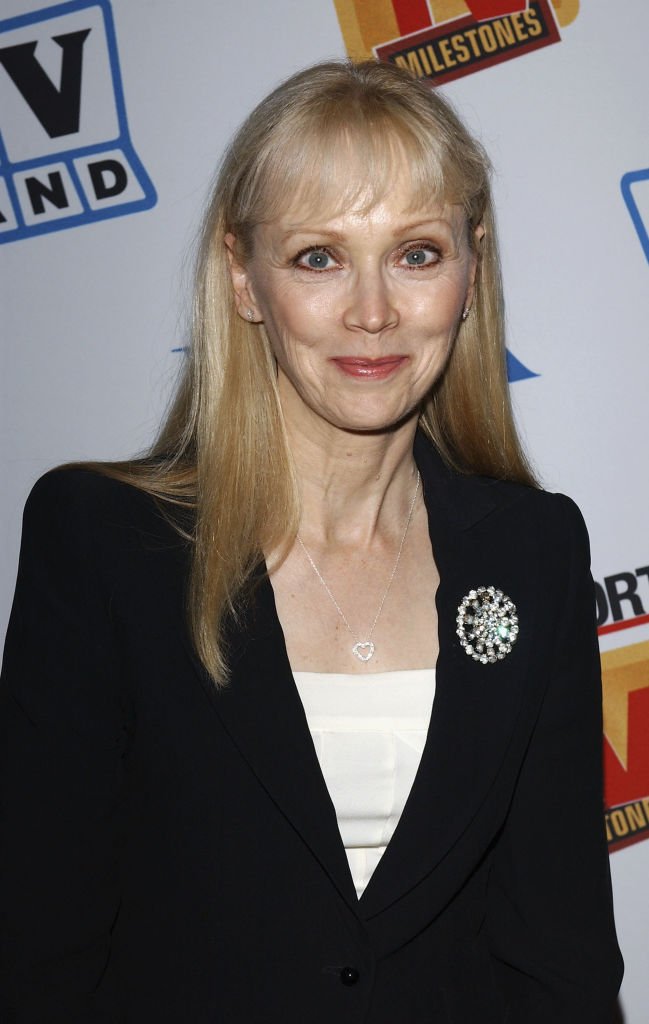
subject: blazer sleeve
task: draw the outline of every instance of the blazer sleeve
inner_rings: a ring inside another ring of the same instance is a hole
[[[115,650],[106,591],[97,568],[97,541],[85,491],[96,492],[91,473],[63,471],[48,474],[36,485],[26,505],[17,585],[6,644],[0,691],[0,1020],[21,1023],[97,1024],[106,1020],[95,1007],[95,994],[107,964],[111,929],[119,907],[117,860],[124,733]]]
[[[560,537],[563,556],[548,558],[558,568],[556,585],[547,599],[557,602],[556,637],[546,640],[551,652],[547,690],[522,768],[504,830],[497,843],[489,884],[487,925],[497,978],[509,1010],[508,1024],[610,1024],[622,974],[622,963],[615,935],[610,876],[603,817],[601,682],[595,615],[595,604],[586,528],[577,507],[565,496],[550,496],[552,515],[545,525],[546,538]]]

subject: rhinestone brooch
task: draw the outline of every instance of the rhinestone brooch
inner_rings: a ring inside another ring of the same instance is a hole
[[[494,663],[503,659],[511,651],[519,633],[517,610],[511,599],[500,590],[492,586],[486,587],[482,586],[470,591],[462,600],[458,607],[457,624],[457,633],[461,645],[469,657],[483,664]]]

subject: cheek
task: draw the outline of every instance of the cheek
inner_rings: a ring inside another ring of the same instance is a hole
[[[292,315],[283,312],[279,315],[275,314],[266,324],[266,328],[272,350],[279,369],[293,384],[299,392],[309,391],[315,386],[317,391],[322,375],[322,356],[323,346],[319,337],[308,329],[308,325],[303,324],[301,315]]]
[[[416,348],[418,357],[415,372],[417,380],[430,386],[441,371],[449,356],[453,346],[464,302],[465,292],[456,279],[448,282],[448,286],[433,289],[410,306],[413,327],[416,323]]]
[[[402,283],[397,297],[402,313],[415,319],[420,323],[429,325],[431,329],[444,332],[449,325],[454,325],[463,308],[469,286],[470,277],[468,260],[458,259],[440,267],[429,280]]]
[[[462,299],[458,299],[456,295],[438,293],[434,296],[409,307],[409,321],[420,343],[433,349],[443,348],[450,344],[455,335],[463,306]]]
[[[304,292],[287,291],[280,295],[275,294],[267,305],[266,318],[267,326],[281,347],[287,350],[320,345],[332,334],[329,327],[332,318],[335,314],[334,304],[330,296],[325,295],[322,289],[315,289]]]
[[[442,284],[435,292],[431,299],[428,309],[431,327],[437,330],[440,334],[453,336],[457,328],[459,318],[464,307],[468,292],[468,276],[464,274],[455,276]]]

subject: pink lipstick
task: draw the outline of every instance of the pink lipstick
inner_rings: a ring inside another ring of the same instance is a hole
[[[347,375],[358,379],[375,380],[384,380],[393,374],[406,362],[408,357],[402,356],[389,355],[381,358],[374,359],[351,357],[335,357],[331,360]]]

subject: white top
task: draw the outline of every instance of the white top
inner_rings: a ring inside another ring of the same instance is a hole
[[[435,689],[435,669],[424,669],[359,675],[301,672],[295,672],[294,676],[325,781],[335,808],[340,832],[358,897],[362,894],[395,830],[415,778],[426,739]]]

